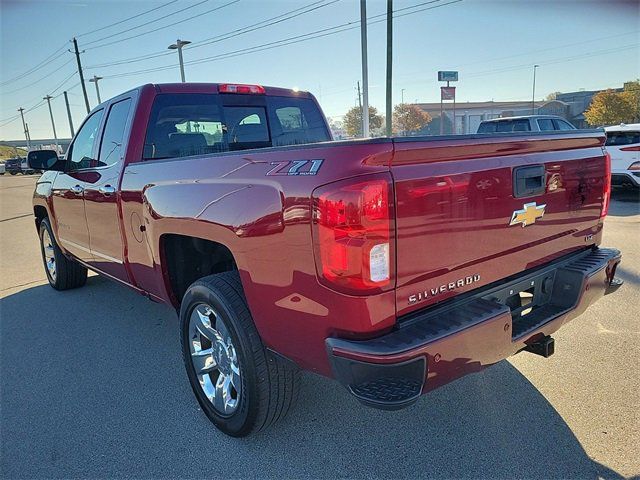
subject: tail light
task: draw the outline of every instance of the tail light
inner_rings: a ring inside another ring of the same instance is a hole
[[[626,147],[620,148],[621,151],[640,151],[640,145],[636,145],[638,146]]]
[[[637,162],[633,162],[628,168],[628,170],[636,171],[640,171],[640,161],[635,161]]]
[[[221,93],[249,94],[266,94],[264,87],[257,85],[235,84],[220,84],[218,87],[218,92]]]
[[[377,176],[365,181],[360,177],[356,180],[338,182],[316,189],[313,195],[313,231],[316,267],[319,278],[323,284],[340,291],[354,295],[375,293],[393,288],[395,277],[395,225],[393,209],[393,192],[390,178]]]
[[[608,151],[605,155],[605,174],[603,192],[603,202],[601,214],[601,218],[604,218],[608,213],[611,191],[611,157]]]

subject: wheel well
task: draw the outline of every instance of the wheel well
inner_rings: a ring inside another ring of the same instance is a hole
[[[237,270],[236,262],[230,250],[225,246],[216,242],[199,238],[172,234],[162,236],[163,254],[163,260],[166,266],[166,272],[170,289],[175,301],[179,304],[189,286],[198,279],[209,275],[229,271]]]
[[[39,206],[34,206],[34,212],[36,228],[38,229],[40,228],[40,224],[44,218],[47,218],[48,216],[46,208],[38,205]]]

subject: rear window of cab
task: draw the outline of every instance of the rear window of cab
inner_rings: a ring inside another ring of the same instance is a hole
[[[185,157],[210,153],[313,143],[331,140],[324,118],[316,104],[311,98],[276,96],[253,97],[246,95],[189,94],[160,94],[155,97],[147,129],[143,154],[144,160]]]
[[[606,146],[623,146],[635,144],[640,143],[640,131],[632,131],[621,131],[607,132]]]

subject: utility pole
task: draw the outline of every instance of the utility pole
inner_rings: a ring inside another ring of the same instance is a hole
[[[31,148],[30,144],[30,140],[26,123],[25,124],[24,113],[24,108],[20,107],[18,110],[20,113],[22,121],[25,137],[25,138],[27,142],[27,149],[29,152]]]
[[[536,114],[535,113],[535,96],[536,76],[536,71],[539,66],[539,65],[535,64],[533,68],[533,83],[532,102],[532,115]]]
[[[387,0],[387,11],[386,15],[387,27],[387,44],[386,87],[386,134],[388,138],[392,135],[392,61],[393,57],[392,53],[393,41],[393,0]]]
[[[53,97],[50,95],[48,95],[42,98],[47,101],[51,119],[53,131],[56,147],[56,152],[58,155],[60,150],[56,131],[55,127],[55,124],[53,115],[50,101]]]
[[[89,82],[95,83],[96,94],[97,96],[98,104],[102,103],[101,100],[98,83],[103,77],[99,77],[95,75],[94,74],[93,78],[89,79]]]
[[[362,111],[363,137],[368,138],[369,136],[369,112],[368,89],[368,75],[367,52],[367,25],[366,0],[360,0],[361,22],[361,37],[362,59],[363,100]]]
[[[72,138],[74,135],[74,130],[71,112],[69,103],[68,98],[67,91],[62,92],[64,95],[67,112],[70,130],[71,136]]]
[[[85,102],[87,113],[90,113],[90,106],[86,89],[80,57],[80,53],[78,48],[78,44],[76,39],[74,36],[73,40],[74,48],[74,52],[76,56],[78,71],[81,85]]]
[[[181,79],[182,83],[185,83],[184,63],[183,60],[182,48],[186,45],[190,44],[192,42],[177,39],[176,43],[169,46],[168,45],[168,49],[176,50],[178,51],[179,63],[180,67]]]
[[[358,80],[357,85],[357,96],[358,106],[360,110],[361,114],[361,126],[360,124],[361,130],[360,132],[362,136],[363,129],[362,131],[363,125],[363,110],[361,92],[360,86],[360,82]]]

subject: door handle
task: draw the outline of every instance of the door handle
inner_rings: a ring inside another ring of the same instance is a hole
[[[79,195],[83,193],[84,189],[83,187],[79,185],[76,185],[72,187],[71,186],[70,191],[73,193],[77,195]]]
[[[110,185],[103,185],[105,186],[100,186],[98,190],[99,190],[100,193],[106,196],[109,196],[115,193],[116,191],[114,187]]]

